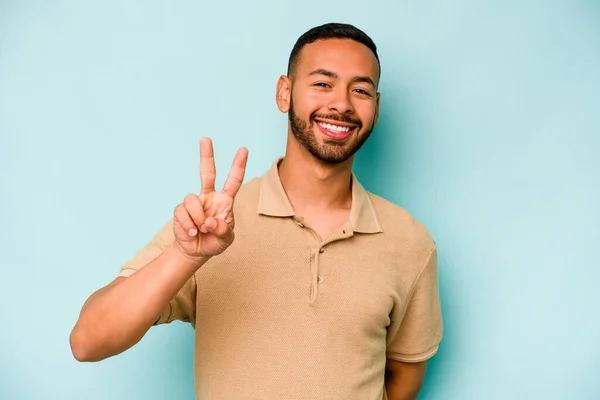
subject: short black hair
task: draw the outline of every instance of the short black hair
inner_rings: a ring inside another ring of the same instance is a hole
[[[318,40],[331,39],[350,39],[360,43],[366,46],[372,51],[376,58],[379,65],[379,74],[382,73],[376,46],[372,39],[365,33],[361,30],[350,24],[338,23],[329,23],[312,28],[299,37],[292,50],[289,58],[287,74],[289,77],[293,72],[300,56],[300,52],[305,46]]]

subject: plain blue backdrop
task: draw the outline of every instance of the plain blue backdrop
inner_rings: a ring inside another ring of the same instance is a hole
[[[202,136],[213,137],[220,185],[239,145],[248,147],[250,155],[246,180],[263,174],[284,150],[287,116],[278,112],[274,100],[276,79],[285,72],[289,53],[297,37],[312,26],[332,21],[351,22],[367,32],[378,44],[382,66],[380,123],[358,157],[355,172],[366,188],[406,208],[426,226],[439,245],[440,288],[446,332],[439,353],[432,359],[421,399],[463,400],[478,399],[600,399],[600,301],[598,256],[600,237],[600,2],[592,0],[550,1],[260,1],[256,2],[142,1],[0,1],[0,319],[0,399],[193,399],[193,329],[181,322],[155,328],[133,349],[100,363],[82,364],[72,359],[67,338],[85,298],[115,277],[121,264],[134,255],[168,219],[185,194],[199,190],[198,143]]]

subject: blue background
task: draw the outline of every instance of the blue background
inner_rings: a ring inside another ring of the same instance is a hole
[[[445,335],[439,352],[432,361],[420,399],[600,399],[600,302],[598,257],[600,186],[600,2],[591,0],[551,1],[305,1],[301,2],[19,1],[0,1],[0,310],[0,399],[193,399],[193,329],[181,322],[151,329],[141,343],[125,353],[99,363],[79,364],[71,356],[67,337],[87,296],[116,277],[120,265],[141,248],[172,214],[173,207],[188,193],[199,190],[198,143],[201,136],[213,137],[221,185],[237,148],[244,145],[251,151],[246,180],[263,174],[284,150],[287,116],[277,110],[274,99],[276,79],[285,71],[290,50],[298,36],[315,25],[332,21],[351,22],[367,32],[378,44],[382,65],[382,110],[380,124],[357,159],[355,172],[366,188],[408,209],[426,225],[438,243]]]

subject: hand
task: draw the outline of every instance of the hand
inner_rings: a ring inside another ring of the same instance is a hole
[[[220,254],[230,246],[234,239],[234,226],[233,205],[235,197],[243,181],[248,155],[247,149],[239,148],[222,191],[216,192],[214,187],[216,175],[212,142],[209,138],[203,138],[200,143],[200,161],[201,195],[191,194],[187,195],[182,203],[175,208],[174,215],[174,232],[176,244],[183,255],[193,259]]]

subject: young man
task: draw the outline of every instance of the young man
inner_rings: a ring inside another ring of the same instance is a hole
[[[136,256],[123,265],[117,279],[88,298],[70,337],[73,354],[79,361],[97,361],[121,353],[137,343],[151,326],[176,320],[189,321],[195,328],[195,378],[197,399],[284,399],[395,400],[416,398],[424,377],[426,361],[435,354],[443,333],[437,283],[436,246],[424,227],[404,210],[365,190],[351,173],[355,153],[368,138],[378,119],[380,67],[375,45],[367,35],[351,25],[329,24],[312,29],[300,37],[291,53],[287,75],[279,78],[275,100],[280,110],[289,114],[287,150],[265,175],[242,185],[248,153],[240,148],[221,192],[214,191],[215,169],[211,140],[201,139],[201,195],[190,194],[175,209],[173,218]]]

